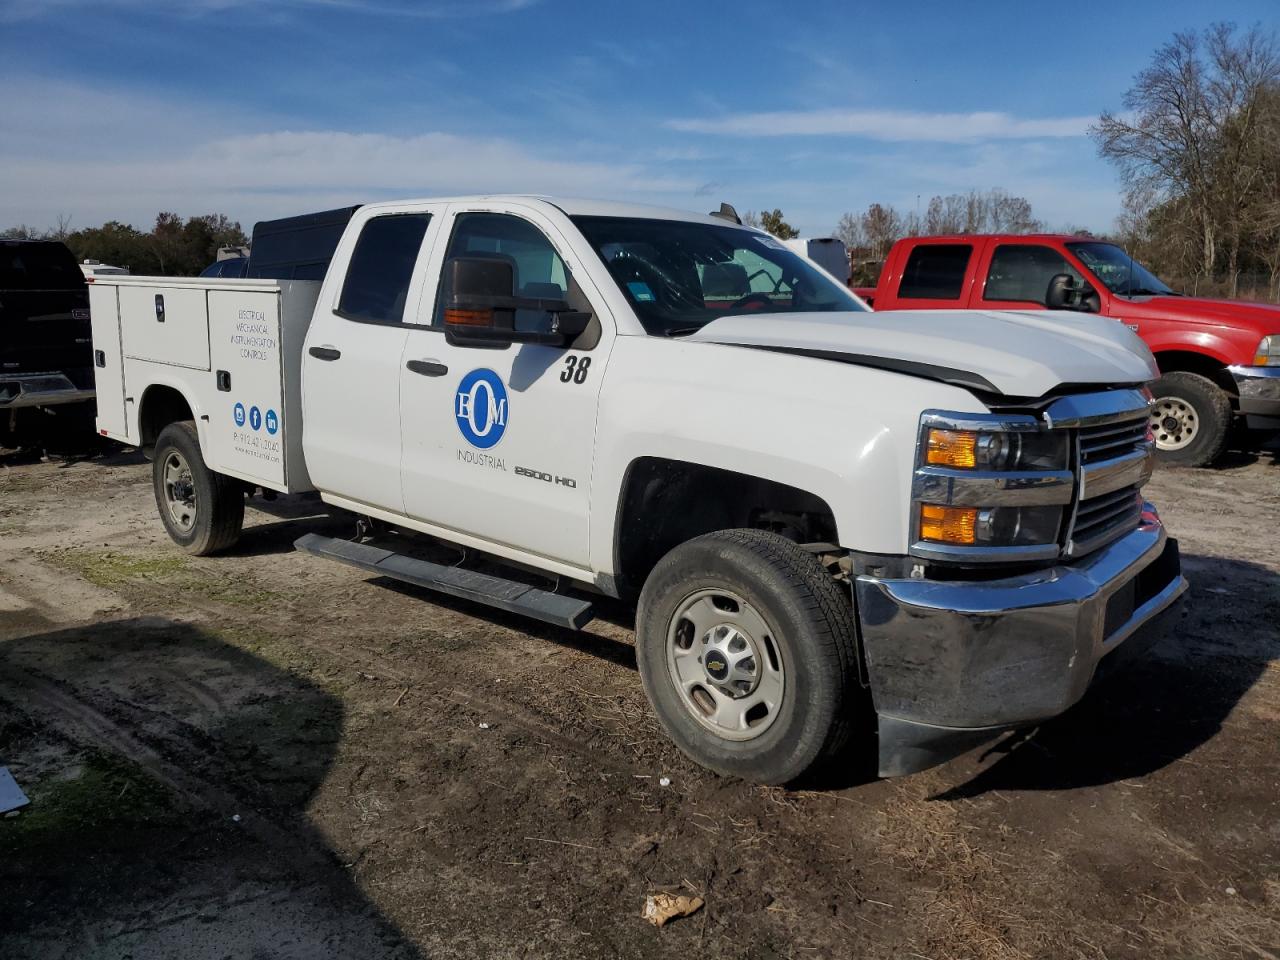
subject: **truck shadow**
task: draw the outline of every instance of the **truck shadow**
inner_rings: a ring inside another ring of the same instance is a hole
[[[1182,561],[1191,586],[1181,613],[1163,624],[1160,640],[1145,655],[1102,680],[1073,709],[1029,732],[1012,735],[986,751],[982,759],[990,764],[970,780],[938,795],[935,799],[971,798],[990,791],[1067,790],[1142,777],[1185,757],[1220,734],[1227,717],[1273,661],[1280,659],[1280,576],[1256,563],[1185,554]]]
[[[14,957],[130,957],[140,960],[165,957],[356,956],[411,960],[421,955],[364,895],[305,813],[334,762],[345,722],[342,703],[323,689],[202,629],[159,617],[101,623],[0,641],[0,755],[32,799],[17,817],[0,820],[0,885],[7,905],[0,912],[0,955]]]

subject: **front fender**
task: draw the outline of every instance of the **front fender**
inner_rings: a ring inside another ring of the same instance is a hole
[[[612,354],[600,401],[596,468],[592,488],[591,562],[596,571],[614,575],[614,539],[627,468],[639,458],[649,456],[704,465],[781,483],[812,494],[831,506],[842,547],[877,553],[905,553],[908,545],[910,489],[920,413],[931,408],[977,413],[987,410],[974,396],[961,388],[895,373],[802,356],[787,355],[720,344],[641,337],[620,337]]]

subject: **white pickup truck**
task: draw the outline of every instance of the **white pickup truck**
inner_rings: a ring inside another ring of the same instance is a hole
[[[787,783],[842,746],[867,702],[877,715],[881,775],[920,771],[1008,730],[1058,715],[1082,696],[1098,669],[1185,591],[1176,545],[1141,492],[1153,466],[1146,383],[1158,375],[1149,351],[1124,325],[1082,313],[870,312],[832,277],[763,232],[741,226],[730,207],[711,217],[616,203],[489,196],[365,205],[353,214],[320,281],[97,277],[91,289],[100,432],[151,455],[158,511],[173,540],[195,554],[225,550],[237,542],[247,495],[317,491],[326,503],[364,517],[351,541],[305,534],[296,546],[370,571],[577,629],[591,619],[598,594],[636,602],[639,674],[663,727],[684,752],[709,768],[763,783]],[[510,576],[467,568],[474,557],[502,561]],[[459,549],[455,564],[422,558],[443,543]]]

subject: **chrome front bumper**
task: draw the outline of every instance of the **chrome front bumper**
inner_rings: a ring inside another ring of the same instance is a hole
[[[43,373],[6,376],[0,373],[0,410],[48,406],[91,400],[95,398],[95,391],[91,389],[80,389],[63,373]]]
[[[1239,396],[1239,407],[1240,413],[1253,418],[1280,418],[1280,366],[1229,366],[1227,369],[1235,381]],[[1280,424],[1257,423],[1256,426],[1271,426]]]
[[[859,576],[855,583],[857,610],[870,687],[880,726],[880,775],[901,775],[934,766],[1008,729],[1029,724],[1060,714],[1084,696],[1100,661],[1178,599],[1188,586],[1181,573],[1176,541],[1169,539],[1153,508],[1147,504],[1141,525],[1129,534],[1077,562],[995,580],[940,581]]]

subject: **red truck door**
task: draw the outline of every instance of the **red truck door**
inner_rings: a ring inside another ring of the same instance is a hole
[[[904,243],[908,250],[904,261],[900,252],[887,263],[879,285],[875,309],[961,309],[968,306],[974,291],[974,262],[980,258],[986,243],[983,239],[933,238]]]
[[[974,308],[1011,310],[1044,309],[1046,292],[1053,275],[1068,273],[1079,283],[1085,281],[1080,272],[1053,246],[1040,242],[1028,241],[1002,242],[989,243],[976,266],[974,292],[971,304]]]

